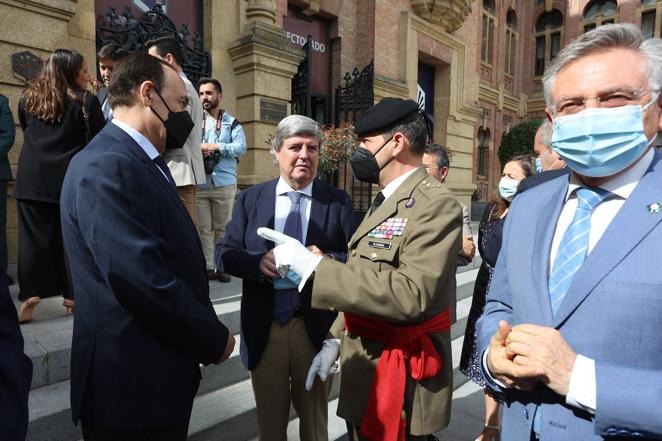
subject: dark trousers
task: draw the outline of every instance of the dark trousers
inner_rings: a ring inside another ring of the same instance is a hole
[[[50,297],[62,295],[66,298],[73,298],[68,270],[65,258],[60,219],[60,204],[22,199],[17,201],[19,238],[18,243],[18,280],[20,289],[19,300],[23,301],[31,297]]]
[[[133,431],[116,431],[103,428],[90,424],[82,423],[82,431],[84,441],[187,441],[188,423],[183,425],[162,429],[153,429]]]
[[[0,181],[0,277],[4,276],[7,272],[8,262],[7,249],[6,228],[7,206],[7,181]]]
[[[346,421],[346,424],[348,432],[348,436],[349,440],[354,441],[368,441],[360,432],[360,427],[353,424],[353,423]],[[415,436],[407,433],[406,441],[428,441],[428,435],[420,436]]]

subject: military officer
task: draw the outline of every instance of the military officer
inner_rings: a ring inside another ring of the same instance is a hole
[[[276,264],[282,271],[291,270],[301,276],[303,285],[308,278],[314,276],[312,307],[342,311],[344,320],[341,360],[342,370],[338,414],[347,421],[350,438],[357,440],[422,440],[447,426],[450,416],[452,377],[449,301],[455,296],[455,268],[458,250],[461,246],[462,214],[460,205],[449,191],[427,174],[422,162],[426,138],[426,125],[415,101],[393,98],[385,98],[365,113],[355,126],[360,144],[350,162],[356,179],[378,185],[381,189],[366,216],[349,243],[349,256],[346,264],[309,253],[297,240],[287,240],[275,248]],[[309,386],[317,375],[324,381],[337,357],[340,344],[328,339],[310,367]]]

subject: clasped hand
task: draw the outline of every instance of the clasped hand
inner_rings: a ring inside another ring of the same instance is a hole
[[[568,392],[572,370],[577,355],[556,329],[529,324],[521,324],[511,328],[507,321],[501,321],[497,331],[491,340],[487,360],[487,367],[492,377],[500,381],[508,387],[531,391],[539,381],[560,395],[565,396]]]
[[[297,274],[302,279],[298,290],[302,290],[305,283],[317,266],[323,257],[321,251],[316,247],[312,246],[307,248],[297,240],[283,234],[267,228],[258,228],[257,234],[264,238],[273,241],[277,246],[262,257],[260,264],[260,271],[267,277],[285,276],[290,270]]]

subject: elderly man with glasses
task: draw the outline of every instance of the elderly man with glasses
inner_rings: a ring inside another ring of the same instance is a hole
[[[548,68],[543,78],[547,118],[553,127],[552,148],[565,162],[572,173],[546,182],[516,197],[504,228],[503,244],[482,319],[478,323],[479,348],[482,352],[484,373],[491,387],[504,393],[509,405],[504,408],[502,438],[511,441],[600,440],[606,437],[650,439],[662,438],[662,418],[657,407],[662,399],[662,340],[662,272],[658,271],[662,250],[662,155],[653,148],[658,130],[662,129],[662,107],[659,95],[662,78],[662,39],[644,39],[639,29],[631,24],[605,25],[583,35],[563,49]]]

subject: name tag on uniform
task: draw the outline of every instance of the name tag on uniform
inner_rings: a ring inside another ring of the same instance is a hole
[[[392,245],[389,243],[385,243],[373,241],[368,241],[368,246],[374,248],[380,249],[384,249],[388,250],[392,248]]]
[[[405,228],[407,222],[407,218],[390,218],[369,232],[368,237],[372,238],[385,239],[391,239],[395,236],[401,236]]]

